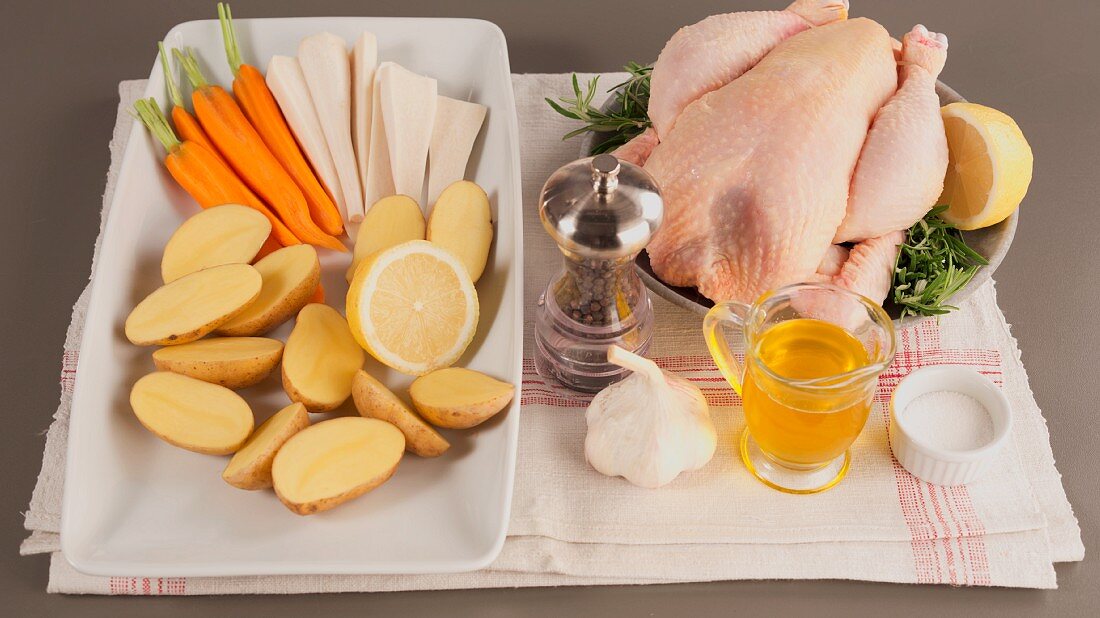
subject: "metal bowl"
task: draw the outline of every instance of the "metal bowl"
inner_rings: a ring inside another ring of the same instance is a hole
[[[962,233],[967,244],[988,260],[989,264],[979,269],[974,278],[949,299],[950,303],[957,305],[971,295],[990,278],[1003,259],[1013,239],[1017,226],[1019,215],[1017,210],[1008,219],[991,227]],[[647,287],[661,297],[676,305],[694,312],[702,316],[713,306],[713,302],[703,296],[694,288],[677,287],[668,285],[661,281],[652,270],[648,254],[644,251],[636,258],[636,268]],[[897,329],[913,326],[929,318],[931,316],[909,316],[899,318],[901,310],[888,299],[883,307],[893,319]],[[580,146],[581,157],[587,156],[591,149],[609,138],[610,134],[587,133],[583,135]],[[942,105],[966,100],[953,89],[941,82],[937,82],[937,91]],[[616,97],[610,95],[601,108],[605,111],[612,111],[617,105]]]

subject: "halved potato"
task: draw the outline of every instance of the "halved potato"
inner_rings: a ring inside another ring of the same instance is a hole
[[[311,412],[322,412],[338,408],[351,394],[353,378],[365,361],[365,352],[355,341],[343,316],[333,308],[322,304],[308,304],[299,312],[295,326],[287,340],[283,355],[282,378],[284,389],[292,401],[303,403]]]
[[[170,238],[163,252],[161,267],[163,282],[169,283],[185,275],[213,266],[237,263],[251,263],[270,234],[271,224],[268,219],[256,210],[242,205],[226,204],[201,211],[185,221]]]
[[[125,321],[125,335],[135,345],[176,345],[190,342],[201,338],[245,310],[260,294],[262,279],[256,268],[246,264],[230,264],[207,268],[185,276],[155,290],[135,307]]]
[[[428,223],[426,236],[428,240],[453,252],[466,267],[472,280],[476,282],[483,273],[487,260],[493,235],[493,226],[489,201],[484,189],[472,182],[463,180],[451,184],[441,193],[432,210]]]
[[[190,343],[162,348],[153,353],[153,360],[158,370],[174,372],[234,389],[247,387],[255,384],[267,377],[282,358],[283,342],[273,339],[254,337],[224,337],[195,341]]]
[[[251,490],[267,488],[272,486],[272,464],[278,450],[294,435],[310,425],[308,412],[301,403],[293,403],[278,412],[258,427],[231,459],[223,472],[222,477],[229,484],[242,489]]]
[[[411,240],[424,240],[426,224],[420,207],[413,198],[403,195],[394,195],[379,200],[368,210],[360,226],[355,242],[352,264],[347,272],[347,280],[351,280],[357,267],[366,256]]]
[[[279,249],[258,261],[254,266],[263,279],[261,293],[248,308],[218,328],[220,334],[232,336],[251,336],[264,334],[278,326],[296,314],[313,296],[320,281],[320,266],[317,253],[312,245],[302,244]]]
[[[277,452],[272,468],[273,486],[280,500],[292,511],[300,515],[307,515],[327,510],[376,488],[391,477],[402,457],[405,447],[404,435],[394,426],[381,420],[356,417],[341,417],[316,424],[293,435]]]
[[[199,453],[222,455],[233,453],[245,442],[254,427],[254,416],[247,402],[231,390],[186,376],[169,372],[156,372],[145,376],[135,382],[130,395],[130,404],[139,421],[151,432],[170,444]]]
[[[441,435],[418,415],[407,407],[403,401],[378,380],[365,371],[361,370],[356,373],[352,387],[352,396],[357,409],[362,416],[386,421],[397,427],[405,437],[407,451],[423,457],[436,457],[448,450],[450,445]]]
[[[416,379],[410,387],[409,393],[416,408],[425,419],[439,427],[463,429],[475,426],[485,421],[507,407],[514,394],[514,386],[469,369],[452,367],[436,371]]]

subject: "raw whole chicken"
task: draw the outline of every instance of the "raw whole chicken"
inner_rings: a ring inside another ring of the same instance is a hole
[[[784,11],[737,13],[710,17],[675,34],[663,50],[652,72],[650,110],[653,127],[618,150],[620,158],[640,163],[660,182],[665,200],[665,222],[647,248],[655,273],[669,285],[697,287],[708,299],[750,302],[766,291],[801,281],[827,281],[882,302],[889,292],[894,260],[905,230],[927,213],[940,194],[949,157],[934,83],[946,60],[947,39],[918,25],[903,38],[899,55],[886,29],[870,19],[847,19],[848,1],[797,0]],[[850,249],[836,243],[857,243]]]

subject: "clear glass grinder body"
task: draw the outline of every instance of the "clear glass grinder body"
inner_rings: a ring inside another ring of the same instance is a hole
[[[583,392],[596,392],[626,376],[628,371],[607,361],[607,347],[613,344],[642,355],[647,351],[653,329],[653,312],[646,289],[634,269],[634,260],[661,223],[664,205],[655,180],[639,166],[617,160],[613,155],[601,155],[568,163],[549,177],[540,195],[539,214],[544,227],[558,245],[564,258],[564,269],[550,281],[536,308],[536,370],[553,385]]]

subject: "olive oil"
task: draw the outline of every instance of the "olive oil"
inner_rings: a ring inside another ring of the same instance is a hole
[[[789,381],[840,376],[869,364],[868,354],[861,342],[839,326],[816,319],[798,318],[776,323],[759,335],[747,360],[743,388],[743,404],[748,427],[753,438],[767,455],[778,463],[796,469],[812,469],[824,465],[843,454],[860,433],[868,417],[874,384],[861,388],[820,388],[792,386]]]

